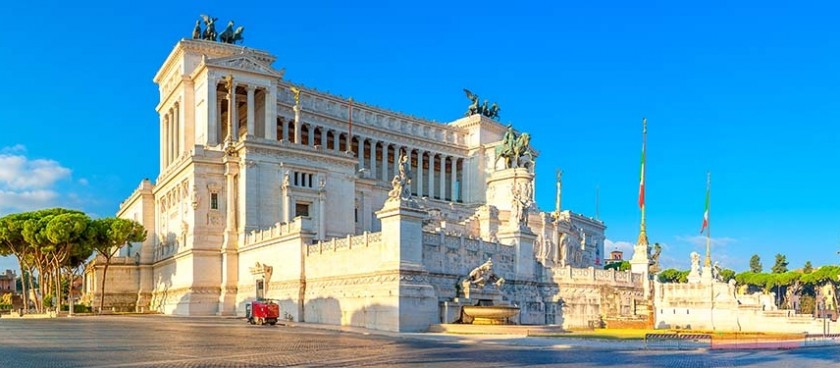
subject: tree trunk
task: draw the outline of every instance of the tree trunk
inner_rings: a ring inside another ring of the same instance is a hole
[[[106,277],[107,270],[109,266],[110,261],[110,257],[107,257],[105,263],[103,270],[103,272],[101,284],[101,291],[100,289],[101,294],[99,310],[99,314],[101,315],[104,307],[105,289]],[[95,274],[95,270],[94,268],[94,272]]]
[[[24,273],[25,271],[28,275],[29,272],[27,272],[21,257],[17,257],[19,265],[21,272],[21,284],[23,296],[22,297],[22,303],[23,301],[22,309],[24,310],[24,314],[28,312],[28,305],[27,284],[26,277]]]

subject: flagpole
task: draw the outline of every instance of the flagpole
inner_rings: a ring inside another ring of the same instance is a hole
[[[642,157],[639,202],[641,210],[641,217],[640,232],[638,240],[638,244],[647,246],[649,243],[646,233],[645,198],[645,173],[646,137],[647,129],[646,118],[643,118],[643,140]]]
[[[711,267],[711,255],[710,251],[711,247],[710,222],[709,220],[706,225],[706,248],[705,267]],[[707,174],[707,211],[710,211],[710,193],[711,179],[711,175],[710,170]]]

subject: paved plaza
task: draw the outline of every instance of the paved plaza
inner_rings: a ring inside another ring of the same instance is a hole
[[[0,319],[0,367],[253,367],[276,366],[395,366],[498,367],[534,366],[605,367],[731,367],[735,366],[778,367],[835,367],[840,365],[840,347],[814,348],[780,351],[756,351],[724,352],[700,350],[684,351],[661,351],[645,350],[637,343],[600,342],[588,340],[421,334],[368,334],[298,327],[277,326],[273,327],[250,326],[240,320],[220,318],[191,318],[152,316],[102,316],[36,320]]]

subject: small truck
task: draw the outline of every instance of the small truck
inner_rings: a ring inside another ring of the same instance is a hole
[[[277,323],[280,311],[278,304],[270,300],[260,300],[246,303],[246,318],[249,324],[254,325],[258,324],[263,325],[268,324],[273,326]]]

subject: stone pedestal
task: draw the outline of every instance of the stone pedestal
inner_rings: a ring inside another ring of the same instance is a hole
[[[523,280],[532,279],[534,276],[534,269],[536,261],[534,254],[534,244],[538,236],[526,228],[519,228],[517,229],[503,229],[498,235],[500,243],[515,246],[515,251],[514,272],[517,279]]]
[[[517,184],[528,182],[533,182],[534,174],[525,168],[510,168],[493,172],[487,180],[487,185],[486,204],[491,205],[501,211],[511,211],[512,198],[512,190]]]
[[[392,264],[401,270],[422,270],[422,222],[427,214],[419,209],[414,202],[403,200],[388,200],[380,211],[375,212],[381,222],[383,243],[389,246],[385,250],[389,254],[383,254],[383,263]]]

